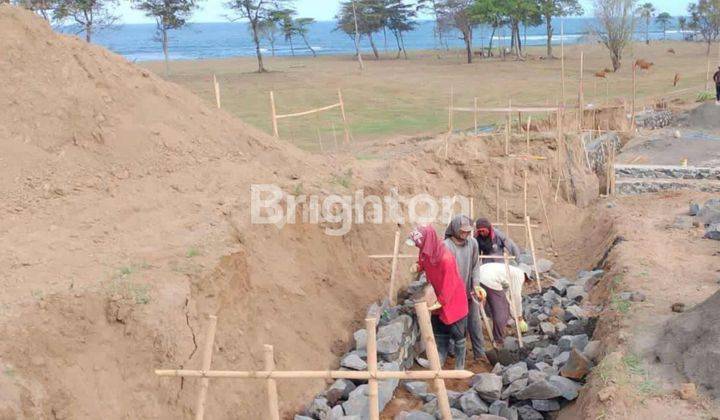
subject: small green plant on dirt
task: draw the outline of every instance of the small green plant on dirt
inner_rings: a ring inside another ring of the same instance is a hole
[[[346,172],[340,175],[333,175],[331,181],[332,183],[337,184],[346,188],[349,188],[351,184],[353,174],[352,169],[348,169]]]
[[[613,295],[612,300],[612,306],[616,311],[621,313],[623,314],[627,314],[630,310],[631,306],[631,302],[627,300],[620,299],[617,295]]]
[[[132,267],[128,266],[124,266],[119,269],[119,273],[121,277],[129,276],[133,271]]]
[[[187,258],[191,258],[200,255],[200,253],[198,249],[194,247],[190,247],[192,248],[189,248],[186,254]]]
[[[702,91],[704,92],[699,92],[697,95],[696,102],[704,102],[712,100],[716,99],[715,98],[715,93],[710,91]]]
[[[150,285],[137,283],[124,279],[112,279],[107,288],[107,292],[108,296],[112,296],[119,295],[126,299],[131,299],[137,304],[147,304],[151,301],[150,294]]]
[[[622,281],[623,278],[622,275],[617,275],[612,278],[612,287],[614,288],[620,285]]]
[[[3,369],[3,374],[8,377],[12,377],[11,378],[15,376],[15,371],[12,366],[8,366]]]
[[[631,353],[624,356],[622,360],[626,370],[631,374],[640,377],[641,379],[636,385],[637,390],[642,394],[646,396],[656,395],[659,391],[659,386],[650,378],[647,370],[643,365],[642,359],[636,354]]]
[[[357,160],[364,161],[379,159],[379,156],[375,155],[369,154],[360,153],[355,156]]]
[[[43,299],[44,294],[43,294],[42,290],[37,289],[33,289],[31,292],[31,296],[37,300],[39,300]]]

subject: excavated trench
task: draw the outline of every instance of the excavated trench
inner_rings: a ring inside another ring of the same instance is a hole
[[[584,265],[591,271],[557,273],[544,260],[543,287],[542,293],[526,288],[523,300],[523,311],[530,328],[523,336],[524,346],[520,348],[517,340],[510,331],[503,346],[494,353],[497,362],[493,367],[471,361],[471,351],[468,347],[468,369],[478,373],[470,379],[447,381],[453,419],[481,418],[490,415],[508,419],[541,419],[570,413],[592,369],[600,360],[603,349],[602,338],[596,334],[597,315],[608,301],[607,293],[597,290],[605,287],[602,281],[606,273],[610,251],[624,239],[615,235],[609,226],[599,238]],[[377,317],[379,321],[377,332],[379,370],[420,369],[427,365],[413,306],[415,299],[420,299],[422,284],[414,282],[398,294],[398,306],[391,306],[387,301],[371,304],[366,317]],[[383,419],[427,419],[440,418],[436,395],[428,382],[387,380],[379,383],[379,401]],[[295,416],[295,420],[356,418],[369,419],[366,382],[338,379],[313,399]],[[365,340],[367,333],[363,328],[353,332],[354,347],[340,358],[340,370],[367,370]],[[518,261],[532,264],[532,258],[525,252]],[[452,370],[453,362],[451,358],[444,368]]]

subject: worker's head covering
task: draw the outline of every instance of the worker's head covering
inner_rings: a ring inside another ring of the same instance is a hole
[[[460,239],[460,232],[473,232],[472,220],[468,217],[464,215],[455,215],[448,225],[445,232],[445,239],[453,237]]]
[[[420,249],[419,256],[421,263],[433,266],[437,265],[445,252],[445,245],[440,241],[434,228],[428,225],[429,226],[419,226],[413,229],[408,238]]]
[[[493,243],[495,234],[492,225],[488,219],[484,218],[479,218],[476,222],[476,228],[475,237],[478,243],[479,253],[482,255],[492,255],[494,252],[493,247]]]
[[[476,236],[490,236],[490,237],[494,236],[493,232],[493,228],[491,223],[488,219],[484,218],[479,218],[476,222]],[[486,235],[479,235],[481,234],[481,230],[487,230],[488,234]]]

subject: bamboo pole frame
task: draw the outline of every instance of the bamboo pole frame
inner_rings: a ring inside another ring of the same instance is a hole
[[[530,247],[531,251],[531,255],[533,259],[533,267],[535,272],[536,278],[536,282],[539,293],[542,293],[541,280],[540,274],[538,269],[535,249],[534,240],[532,235],[532,231],[530,228],[530,218],[528,215],[525,220],[528,227],[527,231],[528,231]]]
[[[340,89],[338,89],[338,102],[325,106],[298,112],[286,114],[277,114],[274,92],[270,90],[271,114],[271,118],[274,137],[279,139],[278,120],[288,118],[300,117],[312,114],[318,114],[322,112],[334,109],[339,108],[343,124],[346,144],[350,142],[351,135],[349,129],[345,107],[343,97]]]
[[[533,106],[519,107],[512,107],[511,105],[508,107],[468,108],[462,107],[454,107],[451,109],[455,112],[474,112],[477,110],[478,113],[489,113],[502,114],[519,112],[532,113],[550,113],[558,111],[558,107],[537,107]]]
[[[430,314],[427,304],[424,300],[415,304],[415,309],[420,329],[422,339],[425,344],[426,354],[432,370],[439,371],[443,368],[441,367],[439,355],[431,325]],[[439,410],[442,416],[443,420],[452,420],[452,414],[446,387],[443,379],[439,378],[434,379],[434,386],[437,394]]]
[[[370,420],[379,420],[379,410],[378,383],[375,377],[377,374],[377,356],[376,333],[376,328],[377,322],[375,318],[367,318],[365,320],[367,335],[366,350],[367,348],[367,365],[368,371],[371,377],[368,381],[369,410]]]
[[[184,377],[226,379],[260,379],[264,380],[271,379],[330,379],[368,380],[373,377],[368,371],[336,370],[325,370],[269,371],[265,370],[257,371],[200,370],[170,369],[156,369],[155,374],[162,377]],[[425,371],[378,371],[374,378],[380,380],[388,379],[413,380],[458,379],[466,379],[472,377],[475,373],[465,370],[427,370]]]
[[[218,82],[215,74],[213,74],[213,84],[217,108],[220,109],[221,107],[220,91]]]
[[[205,371],[209,370],[211,366],[215,335],[217,324],[217,317],[213,315],[209,315],[209,323],[202,355],[202,369]],[[195,420],[203,420],[204,418],[207,394],[209,386],[209,380],[205,378],[201,380],[200,388],[197,399]]]
[[[275,379],[269,378],[267,382],[268,413],[270,420],[280,420],[279,406],[278,401],[277,385]],[[270,371],[275,370],[274,353],[273,345],[268,345],[264,345],[265,370]]]

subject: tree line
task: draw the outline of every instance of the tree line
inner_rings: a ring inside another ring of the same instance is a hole
[[[421,16],[431,16],[434,21],[434,34],[441,48],[449,48],[448,40],[457,33],[463,42],[467,62],[471,63],[476,55],[483,57],[514,55],[518,59],[524,59],[526,43],[520,29],[543,25],[547,36],[546,57],[553,58],[552,38],[557,29],[553,27],[553,18],[582,15],[584,11],[578,0],[342,0],[336,18],[336,30],[346,34],[354,40],[358,60],[362,63],[359,44],[361,39],[367,39],[375,58],[380,59],[375,37],[389,34],[394,38],[397,50],[396,57],[407,57],[404,35],[415,29]],[[315,52],[307,38],[309,28],[315,22],[313,18],[297,16],[292,0],[228,0],[225,4],[229,21],[244,21],[248,23],[255,49],[259,72],[267,71],[263,61],[262,42],[267,42],[274,57],[276,41],[281,38],[290,45],[291,53],[295,54],[295,42],[300,41],[315,56]],[[590,31],[609,51],[614,70],[620,69],[624,50],[629,45],[639,21],[645,25],[645,42],[649,43],[649,28],[653,18],[666,33],[673,18],[666,12],[658,14],[652,3],[638,4],[638,0],[594,0],[593,5],[596,24]],[[21,6],[25,7],[56,23],[73,23],[89,43],[96,31],[116,23],[118,18],[114,11],[120,0],[10,0]],[[156,21],[156,40],[161,44],[167,67],[169,33],[186,25],[201,0],[129,0],[134,8],[143,12]],[[678,17],[678,24],[683,31],[690,29],[706,42],[709,55],[710,45],[720,37],[720,0],[699,0],[688,6],[688,17]],[[489,45],[482,45],[479,52],[474,50],[473,37],[477,30],[491,30]],[[492,45],[497,33],[498,39],[510,37],[509,45]]]

